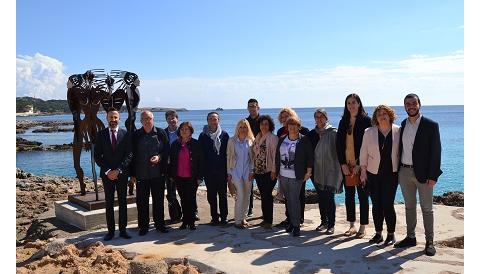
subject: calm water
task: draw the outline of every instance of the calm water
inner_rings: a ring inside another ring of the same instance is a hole
[[[442,146],[442,162],[441,167],[444,173],[440,177],[434,192],[437,196],[449,191],[464,191],[464,106],[422,106],[422,114],[439,122]],[[73,166],[73,159],[71,150],[60,152],[27,152],[17,153],[16,166],[21,169],[39,175],[76,176]],[[68,143],[72,142],[73,132],[57,133],[32,133],[33,128],[24,133],[17,136],[33,141],[39,141],[47,145]],[[194,137],[197,138],[206,122],[206,115],[211,110],[193,110],[179,113],[180,121],[191,121],[194,127]],[[220,123],[223,129],[232,135],[236,124],[239,119],[247,116],[247,111],[243,109],[221,110]],[[302,121],[302,124],[310,129],[314,127],[313,113],[316,108],[295,108]],[[71,115],[50,115],[52,116],[17,117],[17,120],[60,121],[71,121]],[[342,114],[343,108],[326,108],[329,115],[330,123],[337,126]],[[90,153],[83,151],[81,158],[81,164],[87,177],[91,177],[90,158]],[[269,114],[275,119],[276,129],[281,126],[276,118],[280,109],[261,109],[261,114]],[[154,113],[156,119],[155,125],[163,128],[167,127],[163,112]],[[394,107],[397,114],[396,124],[400,124],[406,117],[403,107]],[[397,201],[404,201],[399,187],[396,197]],[[343,202],[345,194],[340,194],[335,196],[338,202]],[[125,112],[121,114],[122,126],[127,116]],[[367,107],[366,111],[371,115],[374,107]],[[312,182],[308,181],[307,188],[313,188]],[[139,115],[137,115],[137,127],[140,127]],[[104,113],[98,116],[105,122]]]

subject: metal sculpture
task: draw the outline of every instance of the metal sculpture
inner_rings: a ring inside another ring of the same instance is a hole
[[[98,200],[97,178],[94,157],[95,137],[98,131],[105,128],[104,124],[97,116],[101,104],[106,113],[111,107],[120,111],[125,101],[128,114],[125,124],[127,131],[132,132],[136,129],[135,124],[136,112],[140,99],[138,87],[140,83],[138,76],[134,73],[125,71],[113,70],[107,75],[103,69],[96,69],[87,71],[83,74],[76,74],[69,77],[67,83],[67,99],[69,107],[72,113],[74,125],[73,152],[74,167],[80,184],[81,196],[86,194],[84,179],[84,172],[80,165],[80,158],[82,149],[84,146],[86,151],[90,151],[92,174],[95,190],[96,200]],[[129,185],[129,193],[133,192],[133,186]],[[81,113],[85,114],[82,120]]]

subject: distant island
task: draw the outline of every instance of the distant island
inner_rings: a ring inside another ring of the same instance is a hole
[[[36,98],[30,97],[16,97],[16,113],[18,116],[39,115],[63,114],[67,114],[71,113],[68,105],[67,100],[44,100]],[[184,108],[153,107],[139,107],[137,111],[138,112],[145,110],[149,110],[153,112],[164,112],[168,110],[175,110],[179,112],[184,111],[189,111]],[[126,112],[127,110],[125,105],[123,105],[119,112]],[[99,112],[103,112],[102,107]]]
[[[223,111],[224,109],[220,107],[219,107],[214,110],[218,111]]]

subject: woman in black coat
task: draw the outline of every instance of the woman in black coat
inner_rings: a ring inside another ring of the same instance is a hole
[[[196,139],[192,138],[192,135],[194,131],[192,124],[188,121],[180,124],[180,125],[177,131],[179,138],[172,143],[170,153],[169,175],[170,179],[174,181],[178,191],[181,201],[181,205],[183,212],[182,224],[179,229],[185,229],[188,225],[191,230],[195,230],[195,217],[196,193],[198,186],[203,181],[203,156],[200,144]]]
[[[360,97],[353,92],[346,97],[344,111],[343,115],[339,123],[336,141],[338,159],[344,176],[345,194],[345,203],[347,214],[347,219],[350,223],[350,228],[343,234],[346,236],[356,236],[356,238],[363,238],[365,235],[365,226],[368,225],[369,211],[368,195],[363,184],[362,185],[358,179],[356,184],[351,184],[346,180],[346,176],[349,176],[358,178],[360,174],[359,158],[364,132],[366,128],[371,127],[371,119],[364,110]],[[355,226],[356,217],[355,206],[355,189],[357,190],[360,207],[360,227],[357,233]]]

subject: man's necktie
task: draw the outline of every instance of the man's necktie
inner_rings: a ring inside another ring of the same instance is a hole
[[[112,147],[112,151],[115,152],[117,143],[117,140],[115,136],[115,130],[111,130],[111,139]]]

